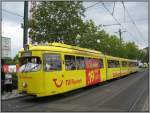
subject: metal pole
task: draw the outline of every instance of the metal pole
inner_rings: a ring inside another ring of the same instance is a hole
[[[119,29],[119,33],[120,39],[120,46],[121,44],[121,39],[122,41],[121,36],[121,32],[122,34],[121,29]]]
[[[27,26],[28,20],[28,1],[24,1],[24,32],[23,36],[24,34],[23,41],[23,46],[24,48],[27,43],[28,31],[28,24]]]
[[[2,44],[2,1],[0,1],[0,44]],[[2,51],[2,46],[0,46],[0,49]],[[2,63],[1,63],[1,66],[2,66]],[[3,54],[3,53],[1,52]],[[2,57],[4,57],[2,56]],[[2,59],[4,59],[2,58]],[[1,61],[0,62],[1,62]]]

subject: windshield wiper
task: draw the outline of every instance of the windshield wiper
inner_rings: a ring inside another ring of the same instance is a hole
[[[29,70],[26,72],[29,72],[33,69],[39,66],[41,64],[37,64],[37,65],[33,67]]]
[[[25,64],[25,67],[23,71],[21,72],[25,72],[25,70],[27,66],[27,64]]]

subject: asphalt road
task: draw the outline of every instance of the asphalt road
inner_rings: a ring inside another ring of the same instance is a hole
[[[142,70],[140,72],[128,75],[128,76],[115,80],[103,83],[103,84],[92,86],[93,87],[84,88],[64,94],[46,97],[39,98],[29,97],[25,97],[14,99],[1,101],[2,103],[2,111],[54,111],[149,111],[149,88],[148,79],[149,79],[148,75],[148,70]]]

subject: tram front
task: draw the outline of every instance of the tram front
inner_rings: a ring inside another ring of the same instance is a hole
[[[26,93],[28,95],[33,95],[40,96],[44,91],[44,78],[42,70],[42,56],[41,51],[37,51],[36,49],[36,51],[31,49],[26,49],[28,50],[21,51],[19,54],[19,65],[20,67],[18,73],[18,93]]]

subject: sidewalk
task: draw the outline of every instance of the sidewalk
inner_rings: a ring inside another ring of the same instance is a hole
[[[1,94],[1,100],[6,100],[16,98],[26,96],[22,94],[18,94],[17,91],[18,90],[13,90],[12,93],[8,92],[3,92],[5,93]]]

